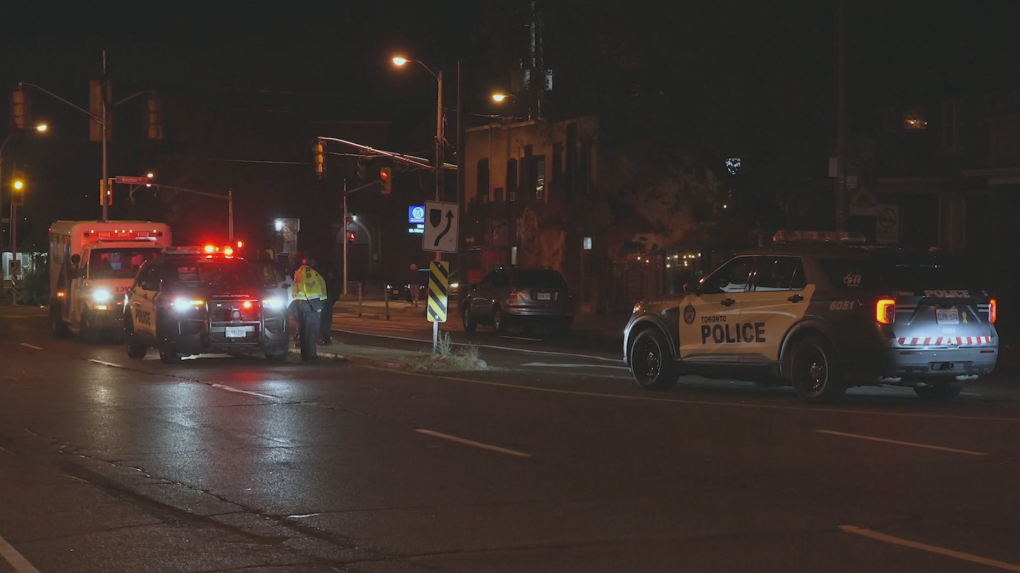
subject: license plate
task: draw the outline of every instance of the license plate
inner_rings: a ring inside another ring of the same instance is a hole
[[[225,327],[225,336],[228,338],[244,338],[246,335],[246,331],[245,327]]]
[[[550,293],[537,293],[537,300],[543,300],[547,301],[552,300],[552,294]]]
[[[951,309],[936,309],[937,324],[959,324],[959,313],[957,308],[953,308]]]

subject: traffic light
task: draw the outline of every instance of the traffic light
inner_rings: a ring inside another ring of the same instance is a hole
[[[11,191],[12,205],[19,206],[24,205],[26,183],[24,173],[20,171],[14,171],[11,186]]]
[[[92,115],[102,118],[104,117],[104,109],[112,99],[112,83],[108,80],[90,80],[90,106],[89,110]],[[103,126],[101,122],[94,119],[90,119],[90,141],[102,141],[103,137]],[[107,140],[112,139],[112,123],[111,118],[108,114],[106,117],[106,134]],[[104,95],[104,82],[105,84],[105,98]]]
[[[392,167],[383,167],[380,171],[381,190],[381,194],[390,194],[392,186]]]
[[[105,186],[102,179],[100,179],[100,192],[99,197],[100,205],[112,206],[113,197],[112,190],[115,180],[114,178],[109,178]]]
[[[160,140],[163,138],[162,115],[162,109],[161,100],[154,97],[150,97],[147,101],[148,122],[147,137],[153,140]]]
[[[324,146],[321,141],[317,141],[312,145],[315,171],[317,179],[325,179],[325,163]]]
[[[355,242],[356,234],[357,233],[353,232],[348,231],[347,234],[347,239],[348,243],[353,243]]]
[[[30,109],[30,101],[28,92],[19,90],[12,93],[11,108],[11,118],[13,128],[17,130],[25,130],[29,121]]]

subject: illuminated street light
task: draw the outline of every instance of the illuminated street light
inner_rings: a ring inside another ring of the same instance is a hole
[[[509,97],[505,94],[499,93],[497,93],[492,95],[492,99],[497,102],[501,102],[505,99]]]
[[[36,126],[37,131],[42,132],[48,131],[47,130],[49,125],[45,124],[40,124]]]
[[[393,58],[392,59],[393,63],[398,66],[402,66],[408,62],[408,60],[404,58],[400,57],[395,57]]]

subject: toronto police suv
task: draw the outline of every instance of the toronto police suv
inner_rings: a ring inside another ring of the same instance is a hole
[[[133,285],[126,296],[124,320],[128,357],[143,358],[149,347],[157,347],[162,363],[178,362],[182,356],[204,353],[264,353],[269,360],[284,361],[288,353],[287,309],[283,299],[270,293],[253,269],[244,259],[232,256],[231,248],[203,247],[167,247],[162,255],[145,263],[140,269]]]
[[[654,390],[672,389],[681,374],[687,373],[792,384],[798,395],[810,404],[838,400],[849,386],[889,384],[912,387],[921,398],[944,401],[958,396],[965,382],[992,371],[997,361],[999,340],[995,327],[997,303],[960,262],[935,253],[863,245],[863,236],[853,233],[779,231],[772,246],[738,254],[695,285],[686,285],[682,296],[638,303],[624,331],[624,361],[641,387]]]

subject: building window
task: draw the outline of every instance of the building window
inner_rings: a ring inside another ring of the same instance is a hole
[[[545,169],[545,159],[542,155],[533,157],[531,162],[532,170],[532,184],[534,191],[534,198],[539,199],[543,199],[545,195],[546,178]]]
[[[742,164],[742,159],[738,157],[726,158],[726,168],[729,174],[734,176],[739,174]]]
[[[489,162],[489,158],[484,158],[477,161],[477,192],[480,202],[487,202],[489,197],[490,185]]]
[[[506,184],[506,189],[508,200],[514,201],[516,197],[516,193],[518,185],[518,163],[516,159],[509,159],[507,163]]]
[[[927,125],[925,110],[920,107],[909,107],[904,110],[903,120],[904,130],[911,132],[925,132]]]

